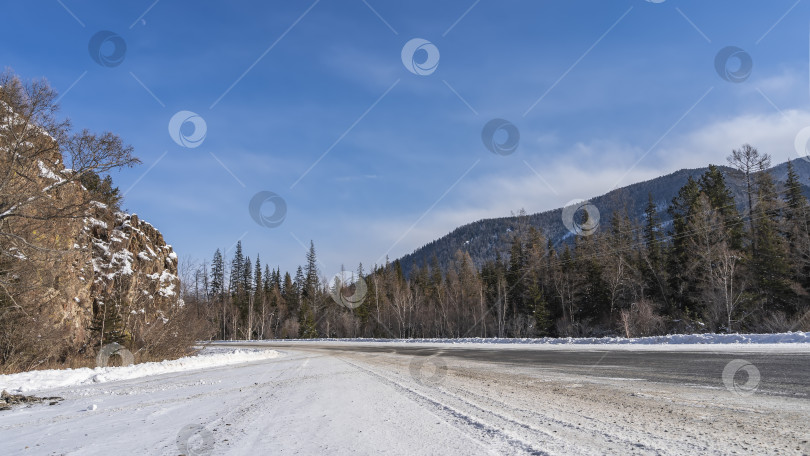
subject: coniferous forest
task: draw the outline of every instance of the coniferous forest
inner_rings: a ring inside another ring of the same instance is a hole
[[[214,339],[335,338],[375,337],[379,338],[645,336],[673,333],[725,332],[772,332],[810,329],[810,207],[792,163],[788,163],[788,176],[784,185],[776,185],[770,171],[771,157],[746,144],[728,157],[729,165],[745,179],[744,201],[735,201],[720,167],[712,165],[697,179],[689,178],[665,210],[670,223],[663,224],[652,193],[641,221],[635,220],[624,210],[602,215],[610,218],[606,228],[589,235],[575,235],[554,243],[539,229],[525,222],[511,233],[511,248],[477,268],[469,253],[459,250],[444,271],[437,259],[404,272],[398,260],[368,268],[360,263],[355,270],[333,279],[319,272],[315,246],[312,242],[303,266],[292,272],[271,268],[257,256],[249,257],[240,242],[228,258],[218,249],[211,260],[185,273],[184,300],[197,306],[211,324]],[[577,213],[579,226],[587,225],[588,212]]]

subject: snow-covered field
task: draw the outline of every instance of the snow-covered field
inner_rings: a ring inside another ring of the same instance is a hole
[[[434,340],[427,342],[355,342],[380,348],[372,353],[317,349],[332,342],[289,342],[273,350],[207,347],[201,356],[174,361],[126,367],[35,372],[0,377],[0,388],[40,395],[65,397],[58,405],[38,404],[0,412],[0,454],[337,454],[684,454],[810,454],[810,400],[806,397],[787,397],[734,391],[721,387],[709,388],[693,385],[572,373],[545,366],[490,363],[460,359],[394,354],[385,347],[484,347],[488,350],[506,350],[518,346],[564,354],[599,345],[601,349],[634,346],[636,351],[657,351],[661,345],[636,344],[573,343],[510,344],[479,340],[450,344]],[[709,336],[698,336],[699,343],[670,343],[669,347],[706,347],[735,354],[742,345],[749,350],[764,346],[780,357],[810,352],[807,333],[794,333],[777,341],[764,336],[744,336],[745,343],[720,344]]]

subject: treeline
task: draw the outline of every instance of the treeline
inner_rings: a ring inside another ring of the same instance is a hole
[[[509,253],[477,269],[468,253],[459,250],[447,271],[439,268],[437,259],[405,274],[397,261],[375,266],[367,273],[361,265],[345,280],[320,277],[313,244],[304,264],[292,276],[244,256],[240,242],[228,266],[219,249],[210,264],[196,269],[193,286],[186,286],[186,300],[196,300],[218,328],[216,338],[235,338],[388,337],[403,338],[442,337],[641,336],[667,333],[810,330],[810,207],[791,163],[786,184],[778,189],[769,171],[770,157],[747,145],[733,152],[728,162],[742,174],[747,185],[744,205],[736,203],[720,169],[713,165],[698,179],[690,178],[667,207],[672,222],[663,227],[652,194],[642,222],[633,222],[626,210],[611,213],[609,228],[589,236],[580,235],[554,246],[537,228],[525,225],[515,231]]]

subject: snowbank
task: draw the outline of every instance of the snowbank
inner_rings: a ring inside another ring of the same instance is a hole
[[[786,332],[788,333],[761,334],[682,334],[635,338],[609,337],[597,338],[470,338],[380,339],[367,338],[349,339],[306,339],[312,341],[367,342],[418,343],[475,344],[521,344],[544,345],[600,345],[605,344],[628,345],[670,345],[693,344],[792,344],[803,343],[810,344],[810,332]]]
[[[201,354],[169,361],[143,363],[134,365],[117,367],[67,369],[32,371],[8,375],[0,375],[0,391],[4,390],[16,394],[89,384],[132,379],[149,376],[222,366],[275,358],[280,356],[279,352],[272,350],[216,349],[206,348]]]

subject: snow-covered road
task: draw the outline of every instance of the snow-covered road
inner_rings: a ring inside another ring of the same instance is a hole
[[[810,454],[810,399],[802,395],[788,397],[751,390],[600,376],[540,365],[508,364],[424,353],[420,356],[399,354],[382,343],[377,351],[323,350],[316,343],[284,345],[281,357],[110,382],[49,389],[36,394],[64,396],[65,400],[57,405],[39,405],[0,412],[0,454],[397,454],[752,454]],[[568,351],[593,349],[569,346]],[[554,351],[565,357],[566,348]]]

